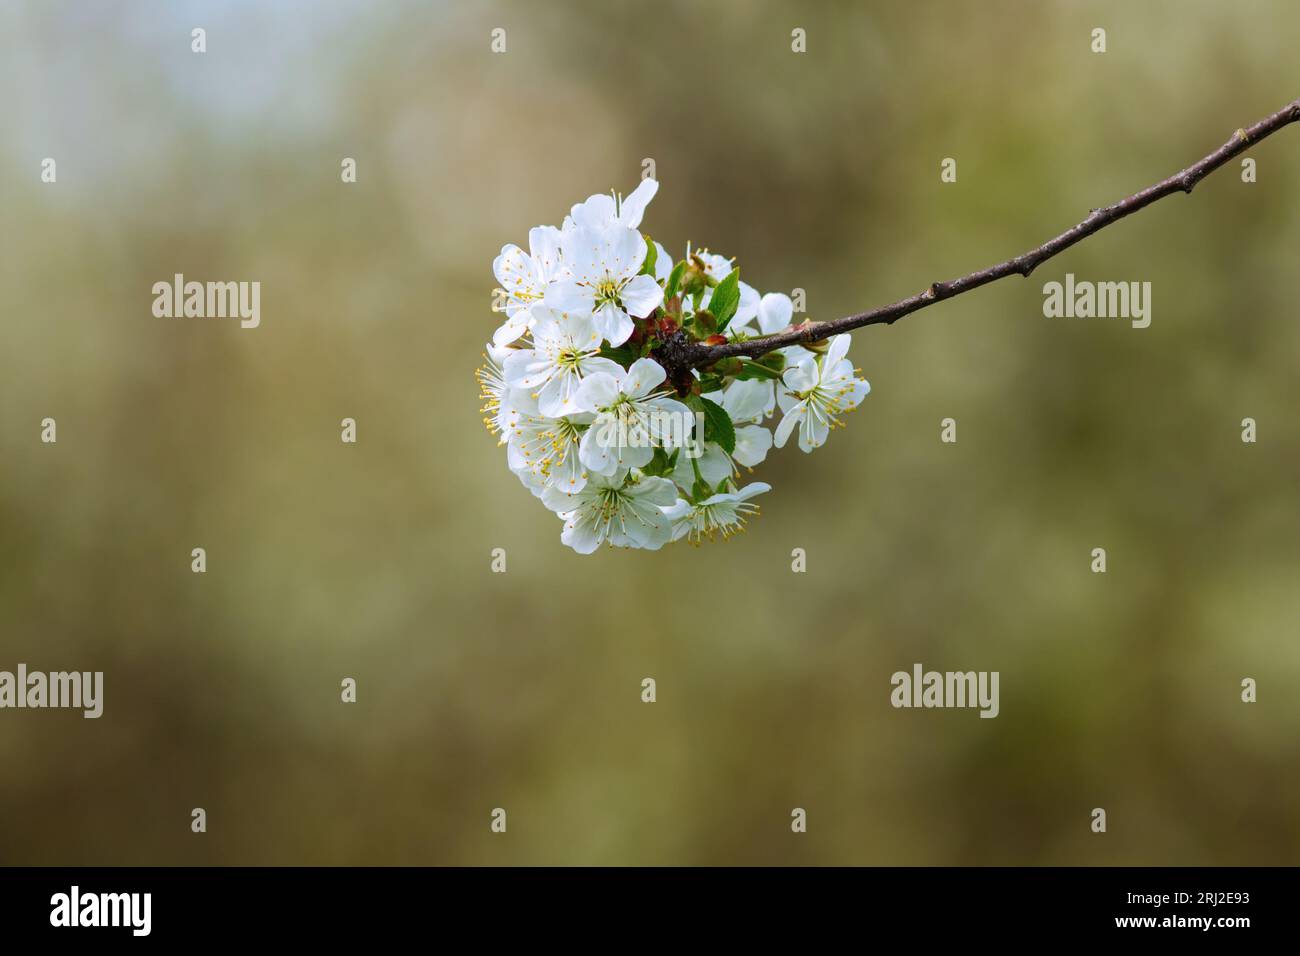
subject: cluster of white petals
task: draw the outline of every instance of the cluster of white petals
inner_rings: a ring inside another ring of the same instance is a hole
[[[693,340],[715,343],[750,339],[789,328],[793,317],[793,301],[781,292],[763,295],[742,281],[732,259],[687,245],[684,259],[674,263],[665,248],[641,232],[641,222],[659,184],[647,178],[629,196],[596,195],[572,207],[560,227],[540,226],[529,231],[528,250],[507,244],[492,265],[499,286],[496,309],[505,317],[487,346],[486,363],[478,372],[487,426],[507,448],[507,466],[563,523],[561,542],[586,555],[604,544],[653,550],[682,538],[694,543],[739,532],[759,506],[752,500],[771,486],[741,479],[797,431],[798,446],[807,453],[823,444],[844,413],[860,404],[870,389],[846,357],[850,336],[776,350],[756,359],[727,359],[696,371],[675,389],[653,354],[665,338],[684,332]]]

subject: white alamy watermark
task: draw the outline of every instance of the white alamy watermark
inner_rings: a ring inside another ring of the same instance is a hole
[[[171,282],[161,281],[155,282],[152,287],[154,298],[152,309],[153,315],[160,318],[239,318],[241,328],[257,328],[260,324],[260,281],[186,281],[183,274],[175,274]]]
[[[148,936],[151,931],[151,893],[82,893],[78,885],[73,885],[68,893],[56,893],[51,898],[50,925],[54,927],[129,927],[136,937]]]
[[[81,709],[86,719],[100,718],[103,710],[103,672],[52,672],[28,671],[26,663],[18,663],[16,672],[0,671],[0,708],[48,708]]]
[[[891,678],[891,705],[896,708],[980,708],[980,718],[996,718],[999,712],[999,672],[950,672],[924,671],[922,663],[915,663],[911,673],[903,671],[895,672]]]
[[[1045,283],[1043,287],[1044,300],[1043,315],[1049,318],[1129,318],[1133,328],[1147,328],[1151,323],[1151,282],[1104,282],[1076,281],[1073,273],[1067,273],[1064,283],[1053,281]]]
[[[592,441],[598,446],[605,449],[676,448],[687,459],[700,458],[705,452],[705,417],[703,413],[681,412],[653,408],[631,416],[617,415],[602,415],[591,425]]]

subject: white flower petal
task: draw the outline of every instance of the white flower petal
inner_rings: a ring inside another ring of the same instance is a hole
[[[707,442],[704,453],[697,461],[700,473],[705,482],[712,486],[716,486],[723,480],[732,476],[734,471],[734,467],[730,458],[720,445],[713,442]]]
[[[671,524],[659,506],[646,498],[644,502],[640,501],[629,501],[623,510],[623,522],[622,529],[627,537],[634,546],[650,550],[657,550],[667,543],[671,535]],[[676,492],[675,488],[672,493],[675,501]]]
[[[787,408],[783,408],[785,414],[775,431],[773,444],[777,448],[783,448],[794,428],[806,414],[806,408],[804,402],[797,402]]]
[[[741,423],[760,420],[771,398],[773,383],[767,380],[753,379],[734,381],[726,387],[723,399],[721,403],[734,423]]]
[[[594,411],[612,406],[618,399],[621,393],[620,377],[603,371],[599,371],[585,375],[574,400],[585,411]]]
[[[778,331],[790,325],[793,315],[793,305],[790,297],[782,293],[769,293],[762,297],[757,316],[760,329],[765,334],[770,334]]]
[[[616,227],[602,233],[604,267],[609,276],[619,279],[631,278],[639,272],[646,255],[646,245],[644,237],[635,230]]]
[[[614,198],[607,194],[597,194],[589,197],[584,203],[576,204],[571,208],[570,217],[576,227],[588,229],[599,229],[604,228],[617,221],[617,212]]]
[[[622,391],[629,397],[635,399],[645,397],[666,379],[666,373],[662,366],[652,359],[648,358],[642,358],[632,363],[622,384]]]
[[[632,497],[642,499],[659,506],[671,506],[677,499],[677,492],[673,483],[664,477],[646,477],[627,489],[626,493]]]
[[[583,510],[573,512],[566,520],[561,536],[561,542],[580,554],[592,554],[602,542],[602,529],[598,522],[596,514]]]
[[[580,371],[583,377],[598,373],[605,373],[610,375],[621,382],[625,376],[625,370],[616,362],[610,359],[592,355],[583,358],[580,363]]]
[[[823,360],[823,368],[834,369],[845,357],[851,343],[851,335],[844,333],[832,337]]]
[[[651,416],[650,422],[651,432],[657,443],[666,448],[678,447],[684,444],[692,434],[695,426],[694,413],[684,404],[674,399],[663,397],[644,403]]]
[[[512,295],[518,290],[522,290],[532,286],[536,280],[531,258],[516,244],[506,244],[502,249],[500,254],[494,259],[493,266],[494,275],[503,290]]]
[[[663,289],[654,278],[648,275],[638,275],[623,286],[620,292],[620,299],[623,305],[630,314],[639,318],[649,317],[663,301]]]
[[[754,482],[735,492],[734,497],[739,501],[745,501],[759,494],[765,493],[771,490],[770,485],[762,482]]]
[[[815,356],[811,353],[797,364],[786,369],[783,376],[784,384],[789,391],[796,392],[805,392],[817,385],[820,380],[820,376]]]
[[[583,315],[591,313],[595,306],[595,294],[592,288],[573,279],[564,279],[552,283],[545,289],[544,298],[546,307],[562,312]]]
[[[528,323],[527,316],[530,314],[526,311],[518,311],[495,331],[493,337],[493,343],[497,348],[501,348],[517,340],[525,334]]]
[[[530,252],[533,266],[539,279],[546,281],[556,276],[560,268],[562,236],[558,230],[551,226],[539,226],[530,230],[529,235]]]
[[[506,356],[503,366],[503,374],[507,383],[514,388],[533,389],[544,383],[551,375],[552,367],[549,363],[538,357],[536,350],[526,349],[519,349]]]
[[[618,462],[610,447],[600,442],[600,438],[606,434],[609,416],[600,416],[582,436],[579,455],[582,463],[590,472],[599,475],[611,475],[618,469]]]
[[[642,181],[631,194],[623,199],[619,213],[619,221],[625,226],[632,229],[639,228],[646,208],[658,191],[658,184],[656,180],[648,178]]]
[[[746,467],[752,468],[764,461],[773,444],[772,432],[760,425],[748,425],[736,429],[736,438],[735,449],[732,456],[734,461]]]
[[[598,334],[609,341],[611,345],[616,347],[624,343],[631,335],[634,330],[634,325],[627,313],[612,303],[606,303],[597,310],[593,315],[594,326]]]
[[[760,296],[756,289],[742,281],[739,285],[739,300],[737,309],[730,323],[745,325],[757,317],[761,301]]]
[[[538,407],[543,416],[558,418],[584,411],[575,399],[581,381],[575,373],[560,373],[552,376],[538,392]]]
[[[656,251],[655,270],[655,279],[661,283],[665,283],[670,276],[675,264],[670,256],[662,244],[655,242]]]
[[[806,414],[801,424],[799,439],[799,446],[805,453],[809,453],[823,445],[829,433],[829,426],[823,419],[811,414]]]

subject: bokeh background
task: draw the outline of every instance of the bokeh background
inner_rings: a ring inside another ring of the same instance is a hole
[[[723,545],[578,557],[559,544],[560,524],[505,470],[504,453],[481,427],[473,370],[491,331],[492,256],[594,191],[631,190],[651,157],[662,185],[644,227],[679,255],[688,239],[734,256],[761,291],[807,289],[809,315],[832,319],[1009,257],[1178,168],[1300,95],[1292,2],[698,3],[8,2],[0,7],[0,668],[104,670],[106,713],[0,711],[0,862],[66,864],[1295,864],[1300,856],[1300,560],[1297,275],[1300,128],[1255,147],[1259,182],[1243,184],[1237,164],[1074,248],[1042,269],[856,336],[852,353],[874,392],[820,453],[776,452],[755,476],[774,485],[749,533]],[[1002,715],[891,709],[889,675],[920,660],[928,669],[1000,671]],[[1044,319],[1041,285],[1069,271],[1081,279],[1153,282],[1153,325]],[[262,325],[152,317],[150,285],[180,271],[190,279],[261,281]],[[1089,573],[1091,548],[1108,548],[1109,573]],[[341,418],[358,420],[358,444],[339,442]],[[958,444],[939,442],[941,418],[958,420]],[[358,160],[359,183],[340,183],[341,158]],[[508,834],[489,832],[492,808],[508,809]],[[57,158],[58,184],[39,182],[42,158]],[[790,833],[791,808],[807,808],[808,833]],[[958,183],[939,182],[942,158],[958,159]],[[1109,811],[1106,835],[1089,831],[1091,808]],[[358,680],[358,703],[339,702],[342,678]],[[208,53],[190,53],[192,27],[207,29]],[[192,807],[207,809],[208,833],[190,833]],[[1089,51],[1094,26],[1108,29],[1108,53]],[[1259,681],[1259,703],[1239,701],[1245,676]],[[1244,416],[1258,420],[1258,444],[1240,442]],[[489,52],[492,28],[506,28],[508,53]],[[58,444],[39,442],[44,417],[57,419]],[[640,703],[644,676],[658,680],[658,703]],[[190,549],[202,546],[209,571],[190,573]],[[791,573],[792,548],[807,549],[807,574]],[[807,30],[807,54],[790,52],[793,28]],[[507,549],[508,573],[489,572],[496,547]]]

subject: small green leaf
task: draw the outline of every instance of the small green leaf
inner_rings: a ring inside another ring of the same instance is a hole
[[[655,277],[655,267],[657,259],[657,247],[648,234],[642,234],[646,244],[646,254],[639,274],[643,274]]]
[[[735,377],[740,380],[781,380],[783,373],[760,363],[751,361],[744,361],[740,371]]]
[[[712,495],[712,489],[703,479],[699,466],[699,456],[689,458],[695,481],[692,486],[689,497],[694,504],[706,499]],[[694,401],[688,400],[687,404],[695,408],[699,407],[699,396],[691,396]]]
[[[710,300],[709,309],[716,318],[719,331],[724,331],[732,318],[735,314],[739,303],[739,269],[733,269],[725,278],[720,281],[714,289]]]
[[[656,447],[650,462],[641,469],[646,476],[666,476],[672,472],[674,462],[662,447]]]
[[[634,348],[628,345],[613,347],[606,344],[602,346],[599,352],[600,357],[611,359],[626,368],[634,362],[638,356]]]
[[[683,260],[674,267],[667,281],[664,298],[668,300],[672,299],[677,293],[684,273],[686,269],[686,261]]]
[[[693,324],[697,334],[701,337],[706,337],[717,332],[718,326],[715,316],[708,310],[700,310],[695,313],[693,317]]]
[[[728,414],[721,406],[710,400],[702,397],[700,399],[705,416],[705,440],[717,443],[729,455],[735,451],[735,433],[734,426]]]
[[[724,386],[725,382],[723,376],[711,371],[702,373],[699,381],[701,392],[708,393],[721,390]]]

